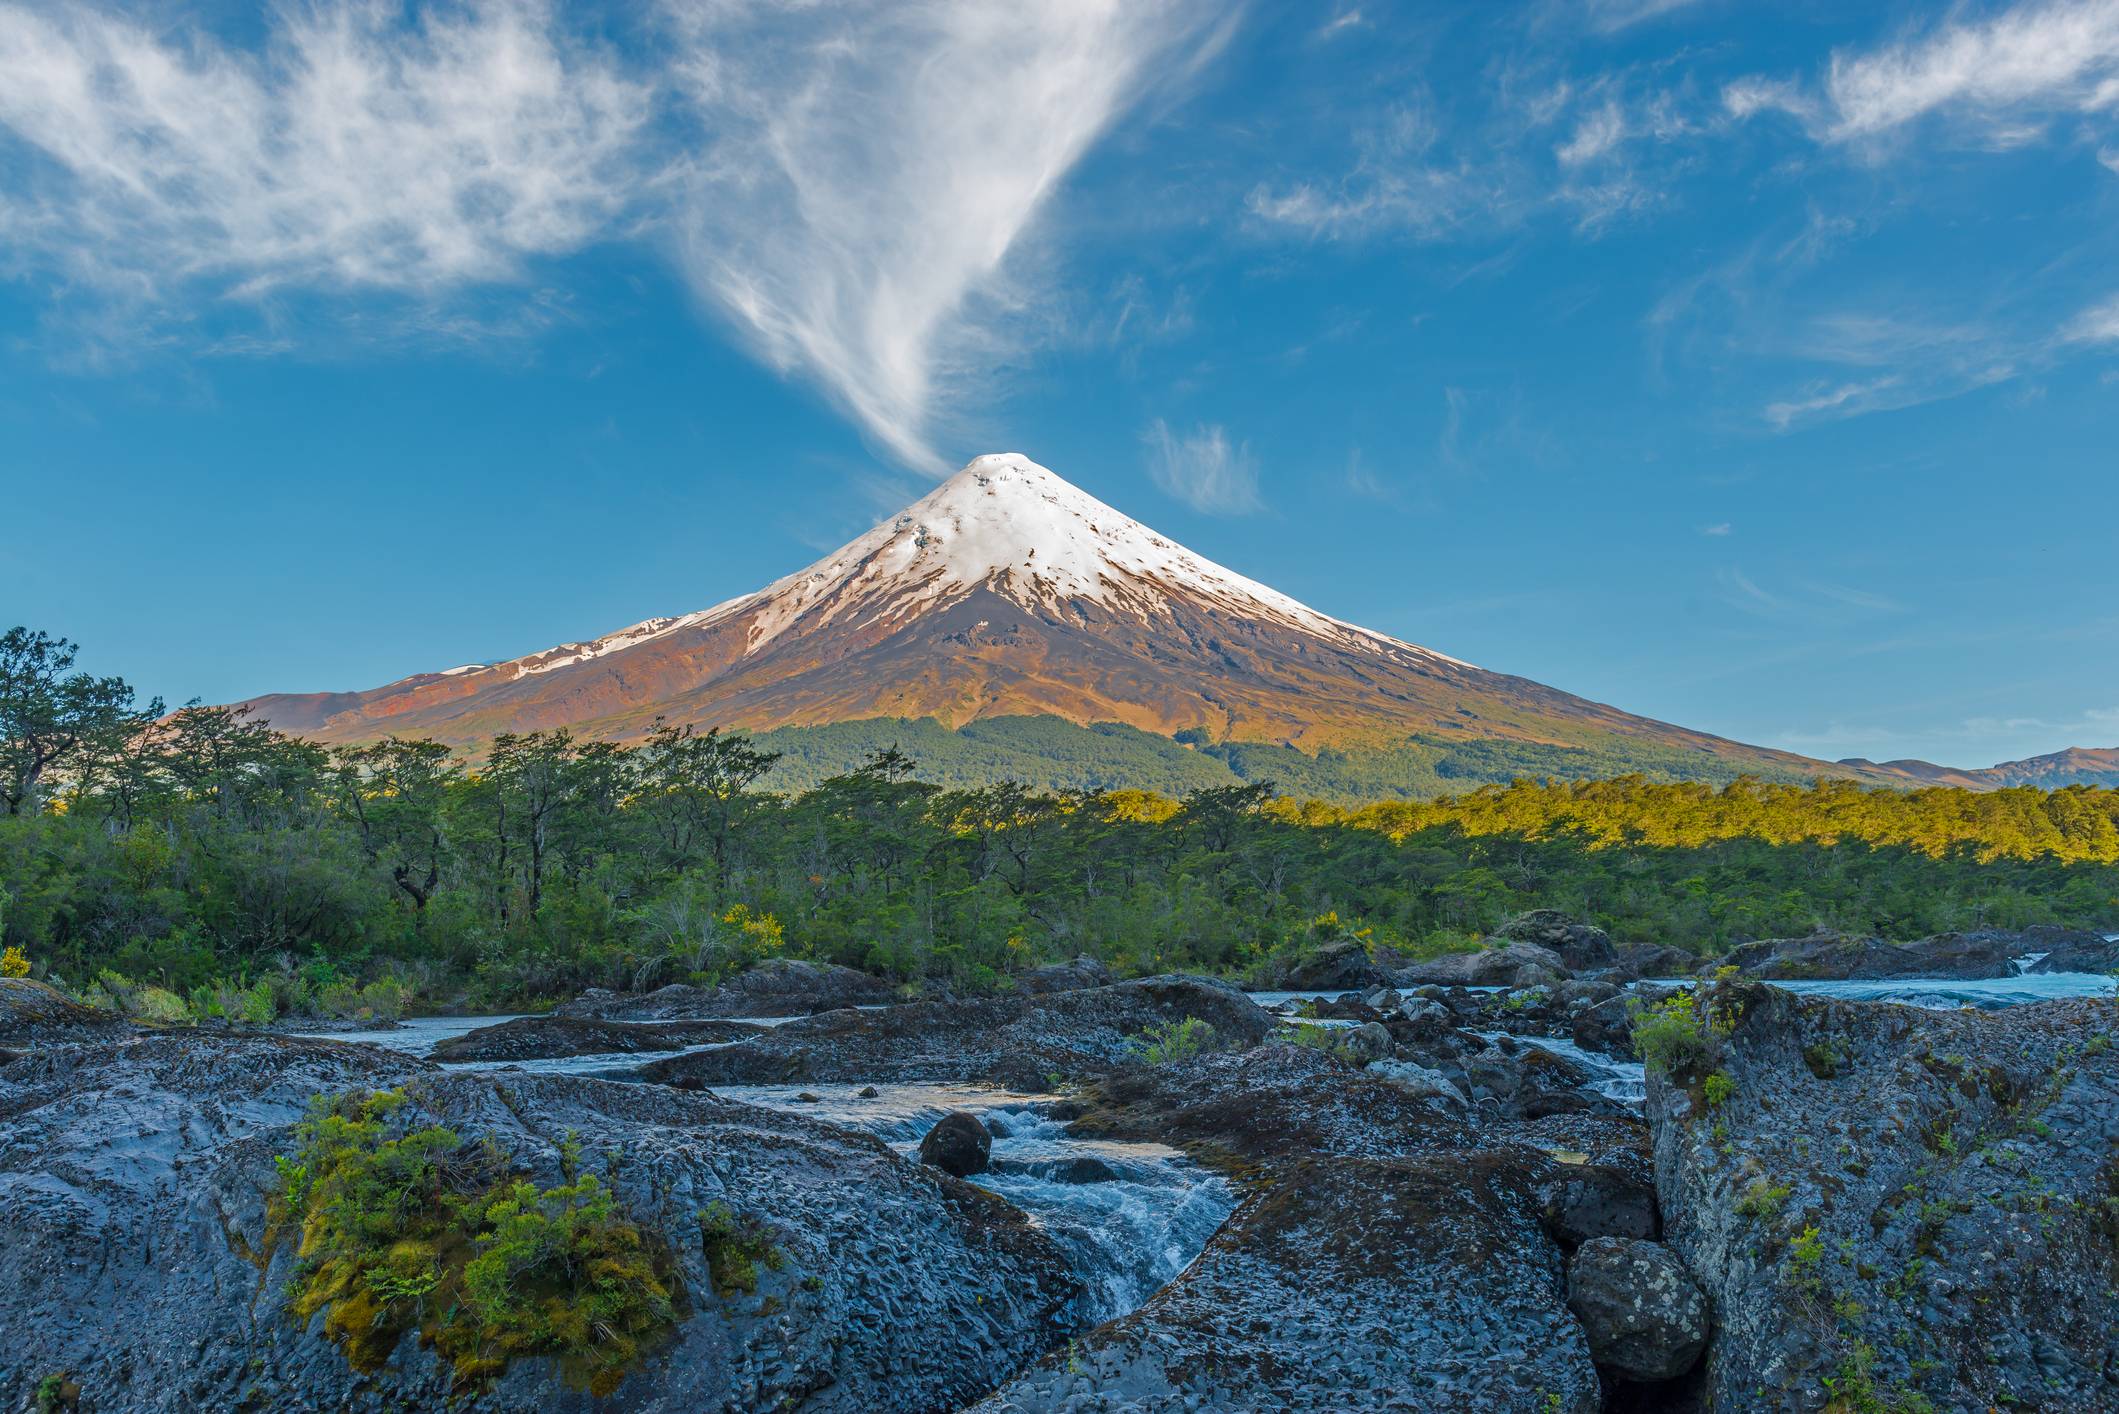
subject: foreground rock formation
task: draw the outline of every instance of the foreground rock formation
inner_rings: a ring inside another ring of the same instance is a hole
[[[636,1219],[666,1243],[685,1291],[690,1318],[599,1409],[935,1410],[961,1407],[1066,1334],[1079,1288],[1058,1250],[1014,1208],[933,1168],[908,1163],[866,1136],[705,1096],[575,1077],[449,1073],[375,1049],[319,1042],[175,1034],[113,1044],[61,1048],[0,1068],[0,1206],[9,1216],[0,1254],[0,1403],[28,1408],[40,1380],[65,1375],[88,1410],[446,1408],[451,1397],[448,1367],[408,1335],[383,1372],[356,1377],[336,1344],[287,1318],[292,1244],[264,1247],[267,1197],[283,1182],[273,1166],[314,1095],[402,1086],[411,1099],[405,1118],[495,1140],[521,1172],[543,1185],[561,1182],[561,1144],[569,1133]],[[752,1274],[752,1289],[720,1292],[699,1214],[720,1203],[776,1254]],[[518,1361],[475,1406],[483,1411],[587,1408],[540,1360]]]
[[[1251,1196],[1185,1272],[1132,1314],[1088,1333],[977,1407],[984,1414],[1082,1409],[1171,1410],[1517,1409],[1588,1414],[1602,1407],[1603,1386],[1585,1330],[1568,1306],[1569,1251],[1596,1236],[1653,1237],[1656,1225],[1644,1131],[1630,1116],[1582,1115],[1523,1121],[1493,1096],[1474,1109],[1398,1077],[1436,1054],[1418,1048],[1366,1064],[1317,1046],[1275,1044],[1113,1073],[1092,1088],[1079,1131],[1175,1143],[1243,1178]]]
[[[2111,1041],[2119,1016],[2110,1000],[2059,1001],[1986,1013],[1939,1013],[1892,1005],[1804,999],[1765,985],[1727,983],[1704,995],[1700,1050],[1669,1077],[1651,1079],[1648,1106],[1667,1238],[1710,1299],[1718,1325],[1705,1361],[1706,1392],[1716,1408],[1851,1409],[2119,1409],[2119,1222],[2119,1061]]]

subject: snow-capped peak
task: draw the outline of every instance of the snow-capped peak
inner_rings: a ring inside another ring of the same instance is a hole
[[[1020,453],[994,453],[977,457],[921,499],[832,554],[754,593],[691,614],[649,620],[591,642],[570,644],[509,664],[523,675],[554,671],[674,632],[748,613],[748,651],[754,653],[799,623],[809,627],[851,618],[857,623],[894,622],[952,604],[982,588],[1038,611],[1079,618],[1090,606],[1155,621],[1168,615],[1170,595],[1178,595],[1240,619],[1269,621],[1342,646],[1449,664],[1458,660],[1326,616],[1283,594],[1205,559],[1091,496]]]

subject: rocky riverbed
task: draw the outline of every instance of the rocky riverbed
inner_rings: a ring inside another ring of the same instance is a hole
[[[1530,915],[1477,955],[1259,999],[1207,978],[1112,982],[1090,958],[1048,969],[1009,998],[902,1002],[874,981],[795,964],[721,989],[592,995],[554,1017],[432,1023],[343,1040],[137,1028],[27,982],[0,982],[0,1199],[11,1225],[0,1259],[0,1405],[23,1408],[960,1410],[1548,1410],[2118,1408],[2119,1081],[2109,980],[2087,971],[2108,940],[2015,935],[1931,940],[1932,976],[1855,939],[1752,946],[1696,993],[1672,983],[1670,961],[1554,915]],[[412,1324],[375,1368],[356,1371],[327,1311],[301,1316],[302,1239],[276,1220],[316,1097],[402,1093],[389,1134],[447,1126],[463,1157],[551,1193],[590,1174],[640,1233],[677,1297],[671,1324],[601,1400],[570,1386],[554,1358],[503,1358],[470,1381]],[[1798,964],[1847,974],[1758,980]],[[750,1254],[731,1283],[729,1243]]]

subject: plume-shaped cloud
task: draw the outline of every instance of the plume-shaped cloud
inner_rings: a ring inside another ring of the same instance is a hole
[[[949,381],[998,357],[991,315],[1025,301],[1029,288],[1007,263],[1070,170],[1150,82],[1195,58],[1210,10],[1192,0],[1080,0],[1060,5],[871,0],[796,14],[731,3],[687,10],[674,20],[689,61],[678,74],[712,140],[690,186],[676,231],[685,270],[775,367],[812,373],[897,457],[938,469],[927,423]]]
[[[621,46],[590,40],[545,0],[490,0],[406,9],[376,0],[321,0],[271,11],[262,41],[246,45],[85,7],[0,6],[0,266],[167,307],[278,290],[388,290],[431,301],[471,285],[524,279],[532,258],[567,255],[601,239],[646,236],[674,252],[695,290],[777,369],[813,378],[900,461],[935,468],[928,424],[957,376],[990,366],[1005,346],[998,324],[1037,293],[1023,248],[1054,193],[1092,145],[1150,88],[1165,89],[1212,47],[1226,11],[1203,0],[1081,0],[1029,7],[1000,0],[846,0],[773,6],[672,0]]]

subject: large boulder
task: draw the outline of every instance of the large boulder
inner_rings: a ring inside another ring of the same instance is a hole
[[[80,1003],[42,982],[25,978],[0,978],[0,1047],[19,1049],[111,1039],[132,1032],[137,1028],[116,1013]]]
[[[991,1082],[1019,1089],[1041,1086],[1049,1074],[1075,1076],[1103,1072],[1137,1058],[1142,1035],[1151,1027],[1198,1019],[1210,1025],[1217,1045],[1243,1047],[1264,1039],[1275,1019],[1233,986],[1208,979],[1172,976],[1043,995],[904,1004],[876,1010],[844,1010],[789,1022],[737,1044],[653,1062],[643,1072],[653,1081],[689,1086],[799,1082]]]
[[[1533,966],[1560,978],[1569,972],[1559,955],[1542,946],[1530,943],[1513,942],[1500,946],[1450,954],[1401,970],[1394,983],[1401,988],[1427,985],[1450,986],[1513,986],[1519,973]]]
[[[1114,979],[1108,967],[1099,959],[1083,954],[1068,962],[1048,964],[1022,974],[1017,983],[1020,990],[1030,994],[1042,994],[1110,985]]]
[[[977,1116],[966,1111],[957,1110],[946,1113],[922,1139],[918,1151],[921,1162],[961,1178],[983,1172],[990,1163],[992,1136],[987,1127]]]
[[[1181,1411],[1508,1410],[1593,1414],[1601,1408],[1600,1384],[1582,1328],[1567,1309],[1562,1260],[1545,1235],[1515,1156],[1452,1153],[1403,1158],[1300,1162],[1247,1201],[1184,1272],[1132,1314],[1093,1330],[974,1408],[977,1414],[1071,1410]]]
[[[1734,966],[1747,975],[1768,980],[1877,980],[1901,978],[1988,979],[2016,976],[2025,958],[2036,958],[2027,969],[2036,972],[2107,971],[2119,965],[2119,946],[2097,934],[2040,926],[2019,932],[1994,930],[1944,933],[1905,943],[1890,943],[1877,938],[1821,933],[1806,938],[1765,940],[1740,945],[1720,960],[1720,966]]]
[[[1698,973],[1707,960],[1693,953],[1663,944],[1638,944],[1616,949],[1613,966],[1614,974],[1630,979],[1666,979],[1689,978]]]
[[[1718,1324],[1704,1370],[1711,1407],[1818,1409],[1836,1394],[1849,1407],[2104,1409],[2114,1407],[2119,1351],[2119,1302],[2111,1208],[2119,1140],[2119,1054],[2112,1045],[2113,1005],[2104,999],[2059,1001],[1989,1012],[1952,1012],[1801,997],[1770,986],[1732,981],[1701,992],[1704,1030],[1676,1073],[1651,1072],[1647,1101],[1666,1238],[1707,1294]]]
[[[2119,937],[2108,938],[2101,933],[2039,925],[2023,931],[2017,938],[2024,957],[2035,956],[2035,960],[2023,968],[2028,973],[2088,972],[2105,973],[2119,971]]]
[[[640,1021],[753,1017],[774,1018],[810,1015],[848,1007],[887,1004],[896,1000],[896,989],[890,981],[843,966],[790,959],[768,959],[712,989],[676,983],[643,995],[592,989],[557,1007],[556,1016]]]
[[[1628,1379],[1650,1382],[1674,1379],[1690,1370],[1706,1345],[1710,1327],[1706,1298],[1678,1258],[1656,1243],[1625,1237],[1596,1237],[1584,1243],[1569,1262],[1567,1303],[1583,1327],[1596,1364]]]
[[[40,1378],[69,1371],[87,1409],[443,1409],[460,1401],[448,1362],[407,1335],[382,1369],[357,1376],[321,1324],[290,1319],[288,1285],[296,1266],[293,1240],[267,1234],[266,1199],[284,1184],[273,1157],[295,1151],[294,1129],[315,1094],[402,1087],[405,1125],[445,1124],[468,1141],[491,1141],[508,1165],[542,1187],[558,1186],[570,1161],[603,1178],[624,1210],[662,1245],[687,1296],[683,1321],[598,1410],[779,1409],[841,1411],[953,1409],[993,1388],[1076,1327],[1080,1288],[1059,1248],[1015,1208],[938,1170],[909,1163],[872,1138],[795,1116],[673,1090],[572,1077],[444,1071],[376,1048],[272,1038],[171,1034],[120,1045],[57,1049],[0,1071],[0,1205],[9,1227],[0,1249],[0,1405],[27,1408]],[[483,1411],[587,1410],[544,1360],[520,1359],[474,1405]],[[705,1212],[719,1213],[766,1249],[737,1288],[716,1272],[717,1246],[702,1229]]]
[[[1576,920],[1556,910],[1540,909],[1517,915],[1495,931],[1493,936],[1506,941],[1534,944],[1549,950],[1559,957],[1567,970],[1574,972],[1600,970],[1614,965],[1615,953],[1609,935],[1602,929]]]
[[[1360,941],[1341,939],[1323,945],[1300,959],[1283,974],[1283,985],[1290,990],[1326,990],[1345,991],[1364,990],[1388,984],[1392,978],[1373,962],[1367,949]]]
[[[473,1062],[499,1063],[578,1056],[679,1051],[694,1045],[731,1041],[761,1032],[764,1028],[733,1021],[703,1020],[646,1023],[609,1021],[583,1017],[545,1016],[516,1018],[442,1040],[431,1050],[432,1059],[446,1063]]]

